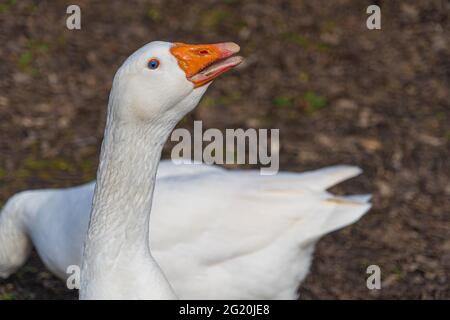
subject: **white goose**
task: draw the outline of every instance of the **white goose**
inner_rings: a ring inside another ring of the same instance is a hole
[[[338,166],[305,173],[280,173],[275,176],[260,176],[258,171],[227,170],[205,165],[177,165],[163,161],[159,168],[149,233],[149,213],[152,206],[152,188],[162,146],[171,130],[182,116],[194,108],[212,80],[241,61],[239,57],[225,59],[239,50],[236,44],[188,45],[153,42],[135,52],[116,73],[110,97],[107,121],[90,224],[83,261],[81,298],[175,298],[172,287],[178,297],[188,299],[291,299],[297,297],[297,287],[308,271],[315,242],[322,235],[355,222],[370,208],[367,196],[335,197],[324,190],[361,172],[357,167]],[[25,262],[32,242],[47,267],[61,278],[65,278],[67,265],[81,265],[82,244],[87,232],[95,183],[85,185],[68,189],[27,191],[17,194],[8,201],[0,216],[0,276],[7,277]],[[167,282],[152,255],[162,268],[171,285]],[[148,244],[149,235],[152,251],[151,256]]]

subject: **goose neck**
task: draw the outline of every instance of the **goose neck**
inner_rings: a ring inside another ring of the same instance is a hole
[[[114,121],[109,114],[102,147],[90,223],[85,243],[81,280],[80,298],[110,298],[96,294],[119,278],[126,279],[134,275],[137,279],[131,280],[120,286],[120,293],[111,297],[120,298],[126,288],[132,288],[131,294],[140,298],[171,298],[175,297],[166,279],[151,255],[149,245],[149,223],[155,179],[163,145],[176,122],[162,119],[151,123],[130,123]],[[144,288],[140,294],[141,282],[154,288]],[[129,294],[124,298],[130,298]]]

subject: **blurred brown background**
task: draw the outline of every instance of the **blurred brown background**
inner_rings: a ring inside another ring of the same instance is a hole
[[[179,125],[190,128],[194,119],[203,120],[204,128],[280,128],[281,148],[281,170],[300,171],[335,164],[354,164],[363,168],[365,174],[334,189],[338,193],[372,193],[374,207],[360,222],[323,238],[318,245],[312,271],[300,288],[302,299],[356,298],[419,299],[450,298],[450,205],[449,10],[448,1],[362,1],[358,0],[314,1],[248,1],[238,0],[216,1],[57,1],[5,0],[0,6],[0,206],[14,193],[24,189],[71,186],[94,179],[103,130],[108,93],[115,70],[132,51],[155,39],[198,43],[207,42],[234,41],[240,44],[247,61],[240,70],[233,71],[214,83],[198,108]],[[34,253],[33,258],[18,273],[7,280],[0,280],[0,299],[75,298],[76,294],[69,291],[42,266]],[[82,9],[82,30],[70,31],[65,27],[66,7],[77,3]],[[382,30],[371,31],[366,28],[366,7],[371,4],[380,4],[382,12]],[[370,291],[366,287],[366,266],[378,264],[382,271],[382,289]]]

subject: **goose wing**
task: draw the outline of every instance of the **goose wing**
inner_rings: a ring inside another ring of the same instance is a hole
[[[254,299],[295,298],[298,283],[307,275],[314,245],[318,237],[357,221],[370,207],[367,197],[335,197],[324,189],[358,174],[360,170],[356,167],[338,166],[305,173],[281,173],[275,176],[261,176],[258,171],[232,171],[208,172],[183,177],[177,176],[167,177],[156,186],[151,228],[151,245],[155,256],[180,296],[189,298]]]

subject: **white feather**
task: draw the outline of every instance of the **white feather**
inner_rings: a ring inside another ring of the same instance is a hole
[[[186,299],[291,299],[297,296],[296,289],[308,272],[315,243],[321,236],[355,222],[370,208],[367,196],[334,197],[323,189],[353,176],[361,171],[355,167],[339,166],[303,173],[280,173],[274,176],[260,176],[259,171],[245,170],[226,170],[219,167],[203,165],[175,165],[169,161],[162,161],[158,171],[150,226],[152,251],[178,295]],[[27,235],[29,236],[46,266],[54,273],[64,280],[67,265],[80,265],[83,239],[87,229],[94,187],[94,182],[69,189],[27,191],[18,194],[8,203],[0,216],[0,274],[7,275],[23,264],[28,253]],[[21,226],[21,232],[12,232],[14,223]],[[12,255],[21,256],[11,263],[8,257]]]

